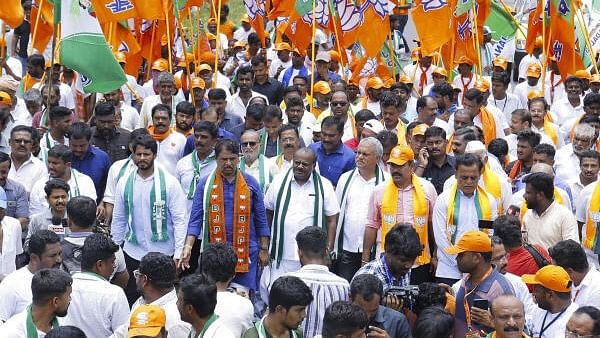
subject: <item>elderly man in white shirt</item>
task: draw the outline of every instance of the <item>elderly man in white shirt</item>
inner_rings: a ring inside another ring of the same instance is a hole
[[[453,245],[464,232],[471,230],[479,230],[480,213],[485,221],[493,221],[497,216],[497,203],[495,198],[484,190],[478,183],[484,166],[479,157],[472,154],[465,154],[456,157],[456,183],[439,195],[434,206],[432,219],[434,236],[437,247],[437,255],[438,263],[436,273],[437,279],[449,285],[455,284],[462,276],[456,265],[455,255],[448,255],[444,249]],[[488,209],[480,209],[484,204]],[[455,207],[459,208],[456,212]]]
[[[52,178],[59,178],[66,182],[70,188],[69,197],[82,196],[86,196],[96,200],[97,196],[94,183],[90,177],[76,170],[71,168],[71,162],[73,155],[72,151],[67,146],[61,145],[55,145],[48,153],[47,163],[48,169],[48,176],[40,179],[33,185],[30,196],[30,204],[29,209],[31,215],[40,213],[49,208],[46,195],[44,188],[47,181]]]
[[[183,96],[176,95],[177,93],[174,76],[167,72],[161,72],[158,77],[157,80],[159,88],[159,95],[150,95],[145,98],[140,111],[138,128],[146,128],[152,124],[152,108],[158,104],[164,104],[170,107],[173,113],[178,103],[184,100]],[[170,120],[174,125],[174,113]]]
[[[260,289],[261,297],[267,304],[270,285],[280,276],[290,272],[297,271],[301,267],[295,238],[297,233],[304,228],[315,225],[328,228],[329,249],[333,249],[335,244],[337,217],[340,210],[334,189],[330,181],[317,173],[315,169],[316,161],[316,154],[309,148],[303,148],[295,151],[292,168],[276,177],[265,194],[265,204],[268,221],[271,225],[272,232],[270,249],[271,263],[264,269],[260,282]]]
[[[575,179],[580,174],[579,159],[579,155],[585,151],[592,148],[598,136],[595,128],[588,124],[578,124],[573,130],[574,137],[572,143],[565,145],[556,152],[555,160],[556,158],[555,171],[557,176],[565,181],[569,181]]]
[[[256,179],[256,180],[264,194],[266,192],[271,182],[270,168],[271,168],[273,161],[272,159],[267,157],[260,153],[260,136],[258,132],[249,128],[240,136],[240,144],[242,156],[239,162],[239,168],[241,171],[249,174]]]
[[[31,127],[25,126],[17,126],[12,129],[9,142],[11,149],[10,158],[11,156],[11,166],[7,177],[22,184],[28,193],[30,193],[35,182],[41,177],[47,176],[47,170],[45,164],[39,159],[32,155],[32,131]]]

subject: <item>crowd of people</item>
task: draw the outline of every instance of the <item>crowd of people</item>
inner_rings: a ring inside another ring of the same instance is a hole
[[[77,90],[78,73],[61,65],[59,59],[28,52],[29,22],[11,32],[11,44],[0,44],[10,55],[1,61],[0,105],[0,338],[152,337],[171,338],[204,337],[400,337],[432,338],[455,337],[600,337],[600,181],[600,75],[582,69],[575,74],[559,74],[556,61],[541,54],[541,40],[536,42],[536,51],[518,63],[499,57],[492,60],[485,77],[474,72],[474,60],[459,58],[455,77],[437,65],[437,55],[423,55],[418,46],[412,51],[413,61],[396,77],[352,76],[329,37],[321,33],[306,52],[284,41],[263,46],[245,16],[238,29],[228,18],[228,6],[223,6],[219,32],[215,18],[207,22],[207,35],[213,50],[197,59],[183,50],[172,52],[162,45],[162,58],[146,63],[147,73],[127,75],[128,83],[109,92],[85,94]],[[126,53],[115,51],[115,58],[124,68],[128,61]],[[393,37],[399,36],[399,17],[392,17]]]

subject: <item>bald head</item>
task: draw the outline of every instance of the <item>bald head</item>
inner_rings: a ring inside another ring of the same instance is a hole
[[[496,313],[498,309],[509,307],[515,309],[524,313],[524,306],[522,302],[518,298],[513,295],[501,295],[494,299],[491,305],[490,310],[492,314]]]
[[[545,163],[535,163],[531,168],[531,173],[535,173],[540,172],[545,173],[554,177],[554,172],[553,167]]]
[[[257,131],[252,129],[247,129],[249,130],[244,131],[241,136],[240,139],[245,138],[249,138],[258,140],[260,139],[260,135]]]
[[[493,300],[490,311],[497,338],[515,338],[522,337],[525,323],[525,316],[524,305],[519,299],[512,295],[501,295]]]

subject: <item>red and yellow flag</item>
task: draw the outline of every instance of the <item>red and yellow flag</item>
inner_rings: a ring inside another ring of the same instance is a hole
[[[0,9],[0,19],[13,28],[20,26],[24,19],[24,11],[20,0],[5,0]]]

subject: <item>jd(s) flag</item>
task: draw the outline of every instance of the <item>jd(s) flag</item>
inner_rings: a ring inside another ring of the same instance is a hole
[[[60,59],[62,64],[78,72],[81,76],[83,88],[86,93],[93,92],[98,92],[102,93],[114,90],[121,87],[126,81],[125,74],[113,55],[103,34],[97,19],[90,15],[87,8],[80,4],[80,0],[54,0],[61,3],[60,10],[61,35],[60,50]]]

